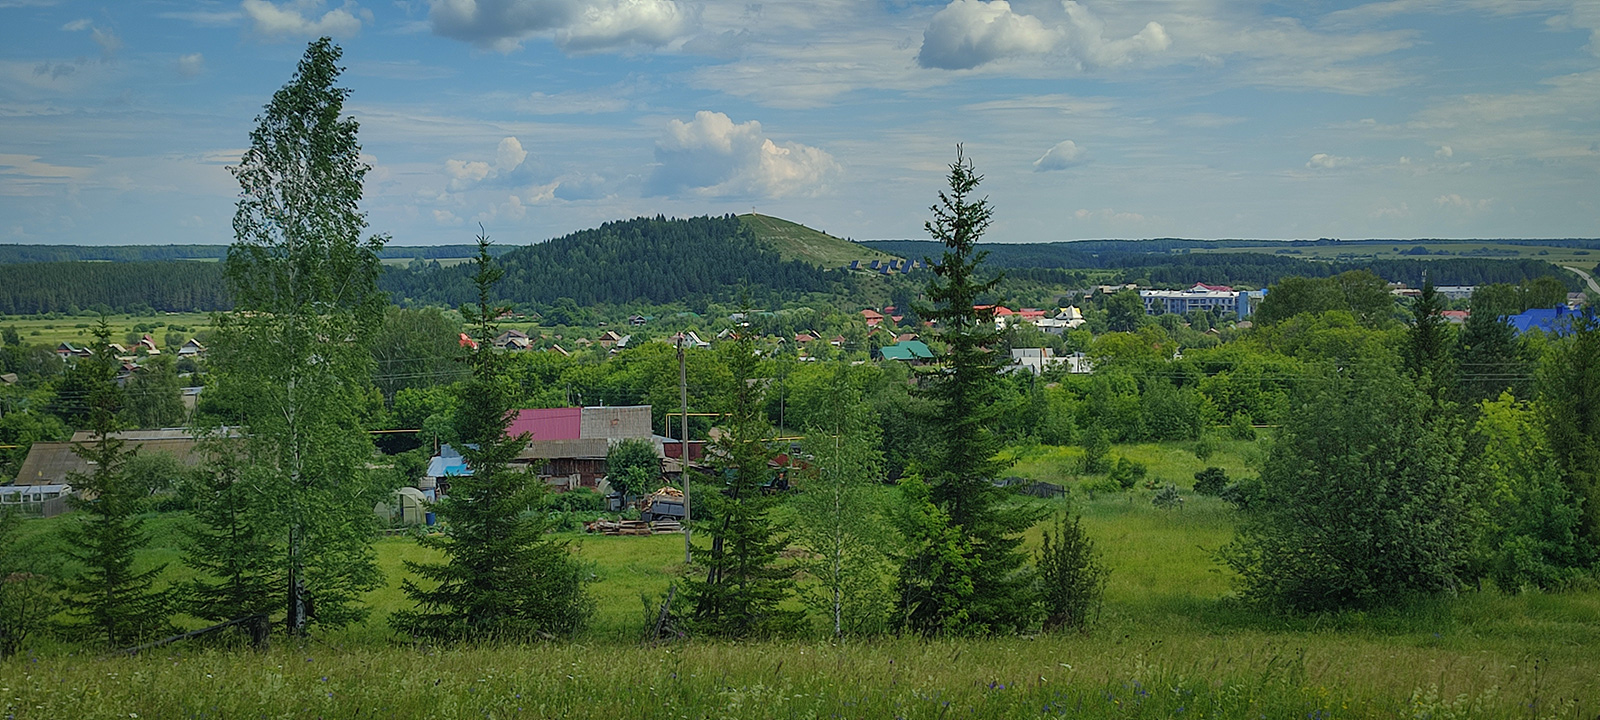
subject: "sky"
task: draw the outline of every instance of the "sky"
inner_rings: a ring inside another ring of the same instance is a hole
[[[0,243],[86,244],[229,243],[238,186],[230,173],[265,102],[291,77],[308,41],[326,34],[342,47],[348,114],[357,119],[368,173],[363,204],[371,229],[402,245],[470,243],[481,225],[500,244],[525,244],[631,217],[761,212],[855,239],[919,239],[960,143],[995,211],[988,242],[1042,242],[1091,238],[1255,238],[1600,237],[1600,0],[1013,0],[811,0],[807,1],[639,0],[0,0]]]

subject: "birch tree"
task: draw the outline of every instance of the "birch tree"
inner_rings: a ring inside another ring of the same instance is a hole
[[[235,240],[224,263],[236,310],[219,316],[213,351],[215,391],[239,409],[248,464],[238,480],[248,484],[244,498],[267,526],[278,555],[286,629],[303,635],[311,622],[335,627],[365,617],[358,597],[381,581],[372,550],[372,506],[381,491],[366,464],[373,451],[361,410],[372,402],[372,357],[365,343],[379,322],[386,300],[376,287],[383,236],[366,236],[366,218],[358,207],[368,166],[360,157],[356,121],[342,113],[349,90],[337,86],[341,50],[325,37],[311,43],[291,80],[276,92],[260,117],[241,162],[230,170],[242,186],[234,220]]]

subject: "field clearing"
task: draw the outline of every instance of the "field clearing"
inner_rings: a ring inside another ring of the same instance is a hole
[[[1100,718],[1387,718],[1391,717],[1590,718],[1600,711],[1600,591],[1509,596],[1488,589],[1387,610],[1287,617],[1250,609],[1231,599],[1231,579],[1211,558],[1232,536],[1236,515],[1225,503],[1187,493],[1183,509],[1155,509],[1142,489],[1074,500],[1112,571],[1100,621],[1086,634],[923,640],[890,637],[833,644],[817,638],[732,643],[699,641],[641,648],[637,641],[645,617],[640,595],[658,596],[683,569],[683,537],[562,536],[593,569],[598,610],[592,630],[581,639],[522,647],[430,647],[405,643],[386,628],[386,616],[406,604],[399,587],[404,562],[434,558],[408,538],[384,538],[375,546],[388,583],[366,597],[374,613],[367,622],[299,644],[280,640],[265,654],[188,642],[132,658],[95,658],[48,646],[36,657],[0,662],[0,701],[14,717],[178,717],[963,718],[1060,717]],[[1151,475],[1189,488],[1194,471],[1213,464],[1232,476],[1252,474],[1256,443],[1226,441],[1206,462],[1193,457],[1192,442],[1116,446],[1113,452],[1148,464]],[[1075,454],[1052,446],[1019,450],[1016,474],[1073,483],[1059,471]],[[151,529],[162,549],[144,552],[142,563],[173,562],[181,514],[152,516]],[[67,518],[30,522],[24,542],[37,543]],[[1065,500],[1028,500],[1051,512],[1066,509]],[[168,580],[182,580],[182,570],[169,565]]]
[[[424,259],[424,262],[436,262],[443,267],[451,267],[466,263],[474,262],[476,258],[463,257],[459,258],[448,258]],[[416,259],[408,257],[396,257],[392,258],[383,258],[379,261],[385,266],[398,267],[407,267]]]
[[[188,338],[203,330],[210,330],[210,313],[158,313],[145,315],[117,314],[107,316],[112,342],[125,343],[127,333],[143,334],[147,332],[165,349],[165,334],[175,332]],[[100,321],[98,316],[67,316],[55,319],[44,316],[0,316],[0,327],[15,327],[26,343],[53,345],[65,341],[81,346],[93,340],[93,331]],[[182,331],[169,329],[174,325],[188,329]],[[136,329],[142,325],[148,328],[142,331]]]
[[[1382,242],[1346,242],[1335,245],[1307,246],[1262,246],[1194,249],[1190,252],[1211,254],[1247,252],[1284,255],[1298,258],[1327,260],[1378,259],[1382,260],[1468,258],[1506,259],[1522,258],[1543,260],[1556,264],[1575,264],[1588,269],[1600,260],[1600,251],[1554,245],[1521,245],[1486,242],[1442,242],[1386,241]],[[1429,255],[1413,255],[1408,252],[1417,247],[1429,250]],[[1449,253],[1441,255],[1440,250]]]

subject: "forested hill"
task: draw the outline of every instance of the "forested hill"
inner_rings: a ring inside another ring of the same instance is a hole
[[[1117,271],[1118,281],[1155,285],[1185,285],[1197,282],[1264,287],[1288,276],[1325,277],[1353,269],[1367,269],[1389,281],[1419,286],[1427,273],[1436,285],[1479,285],[1493,283],[1516,283],[1546,275],[1556,277],[1571,290],[1581,289],[1577,276],[1540,259],[1445,258],[1426,260],[1396,259],[1373,259],[1350,261],[1310,260],[1297,257],[1249,252],[1225,253],[1199,253],[1181,252],[1203,241],[1173,240],[1143,241],[1093,241],[1039,244],[980,244],[981,249],[989,252],[986,263],[992,267],[1019,270],[1012,275],[1030,276],[1029,269],[1092,269]],[[932,241],[893,240],[862,242],[868,246],[906,258],[938,258],[943,247]]]
[[[845,276],[841,271],[823,269],[803,261],[785,260],[732,215],[683,219],[647,218],[613,222],[538,244],[517,248],[499,258],[506,273],[494,291],[500,298],[511,302],[550,304],[561,298],[570,298],[579,305],[620,304],[641,300],[656,304],[736,299],[741,289],[748,289],[752,300],[760,302],[831,289]],[[379,284],[399,302],[458,305],[476,300],[470,265],[447,267],[392,268],[381,277]]]

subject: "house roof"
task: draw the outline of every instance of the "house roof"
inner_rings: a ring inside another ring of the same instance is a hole
[[[893,345],[883,347],[880,351],[883,359],[908,361],[916,359],[926,360],[934,357],[926,344],[916,340],[901,341]]]
[[[865,318],[869,320],[883,320],[883,315],[871,309],[863,309],[860,314]]]
[[[1520,314],[1506,318],[1519,335],[1535,330],[1559,336],[1570,332],[1573,312],[1564,306],[1551,308],[1540,308],[1530,309]]]
[[[71,442],[37,442],[32,445],[15,479],[16,485],[42,485],[67,483],[70,475],[90,473],[94,468],[89,462],[77,455],[73,448],[74,444],[92,442],[92,433],[81,431],[74,434]],[[188,431],[179,429],[127,431],[114,433],[113,437],[126,441],[129,449],[137,449],[141,454],[168,453],[189,467],[198,464],[202,456],[195,450],[198,442]]]

